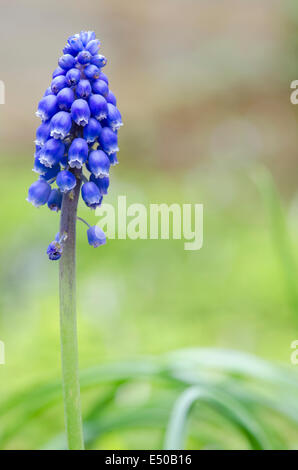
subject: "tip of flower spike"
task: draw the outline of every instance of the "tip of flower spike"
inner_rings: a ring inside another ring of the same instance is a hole
[[[118,146],[118,131],[123,124],[115,96],[109,88],[109,78],[101,71],[107,62],[106,57],[99,53],[101,44],[93,31],[82,31],[69,37],[57,67],[52,75],[51,84],[39,102],[36,114],[43,121],[36,130],[34,171],[39,175],[39,180],[30,187],[27,200],[37,207],[46,204],[53,211],[61,210],[61,199],[64,192],[70,200],[74,198],[76,185],[85,168],[91,173],[89,183],[87,177],[81,182],[89,184],[94,181],[96,187],[82,193],[85,202],[92,210],[100,205],[109,185],[110,166],[118,164],[117,156]],[[106,242],[105,234],[98,228],[89,227],[88,241],[92,247],[100,246]],[[59,259],[61,252],[48,252],[49,259]],[[55,181],[59,189],[53,189],[49,186]],[[63,247],[63,241],[59,239],[55,240]]]

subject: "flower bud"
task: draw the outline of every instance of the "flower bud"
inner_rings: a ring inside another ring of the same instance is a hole
[[[52,138],[50,138],[42,148],[39,154],[39,159],[41,163],[47,167],[52,167],[58,164],[60,160],[63,156],[64,155],[65,145],[59,140]]]
[[[91,114],[90,111],[88,104],[85,100],[81,99],[76,99],[73,103],[71,107],[71,115],[72,119],[76,122],[76,124],[80,126],[84,126],[87,125]]]
[[[100,74],[99,79],[104,81],[108,84],[106,85],[109,85],[109,81],[107,75],[103,72],[101,70]]]
[[[70,111],[71,106],[75,99],[74,91],[70,88],[63,88],[57,95],[57,102],[60,109],[64,111]]]
[[[39,103],[38,108],[36,115],[42,119],[44,121],[45,121],[49,120],[52,116],[58,112],[58,110],[57,97],[53,95],[50,95],[43,97]]]
[[[69,86],[73,86],[77,84],[79,81],[81,77],[81,73],[79,69],[75,68],[71,68],[66,74],[66,79],[67,83]]]
[[[100,205],[102,201],[102,196],[101,196],[98,188],[95,183],[91,182],[87,182],[82,185],[81,194],[82,192],[82,197],[87,206],[91,208],[92,209],[94,209]]]
[[[72,126],[72,123],[70,113],[64,111],[60,111],[52,117],[50,125],[51,127],[51,136],[55,138],[56,139],[61,139],[63,140],[70,131]]]
[[[99,141],[103,151],[109,155],[113,153],[118,151],[118,139],[117,134],[113,132],[110,128],[106,127],[104,127],[99,137]]]
[[[117,103],[117,102],[116,98],[113,92],[111,91],[109,91],[107,96],[106,98],[107,102],[113,104],[115,107]]]
[[[89,120],[88,124],[84,127],[83,134],[84,139],[89,143],[93,143],[99,136],[102,129],[102,127],[98,120],[95,120],[97,119],[91,117]]]
[[[72,49],[74,51],[77,53],[83,50],[83,48],[84,48],[81,40],[78,34],[69,37],[68,42],[69,45]]]
[[[123,124],[121,115],[119,111],[113,104],[109,103],[107,104],[108,110],[107,121],[109,126],[111,127],[113,131],[115,131],[119,129]]]
[[[81,31],[80,34],[80,38],[84,47],[92,40],[97,38],[96,37],[95,32],[91,31]]]
[[[100,41],[98,39],[94,39],[90,41],[89,41],[85,48],[91,55],[93,55],[97,54],[100,47]]]
[[[52,75],[52,79],[56,78],[57,76],[64,75],[66,74],[66,70],[65,70],[59,66],[54,70],[54,71]]]
[[[48,87],[45,92],[43,96],[45,97],[49,95],[54,95],[54,94],[51,89],[51,87]]]
[[[109,91],[109,89],[107,83],[103,80],[97,79],[99,80],[95,80],[92,84],[92,89],[93,93],[102,95],[105,97],[108,95]]]
[[[75,138],[70,146],[68,154],[68,161],[71,168],[81,168],[84,163],[86,162],[88,155],[88,145],[86,141],[82,138]]]
[[[47,254],[50,260],[56,260],[60,259],[63,251],[63,248],[61,244],[57,241],[54,241],[50,243],[47,249]]]
[[[63,49],[63,53],[65,54],[69,54],[75,57],[77,55],[77,51],[75,51],[68,43]]]
[[[91,63],[100,69],[101,68],[103,67],[107,64],[107,60],[105,56],[101,55],[94,55],[91,60]]]
[[[56,94],[62,89],[66,87],[67,87],[67,80],[65,76],[64,75],[60,75],[56,77],[52,80],[51,87],[53,93]]]
[[[96,248],[97,247],[106,243],[106,236],[102,229],[98,226],[96,226],[98,225],[90,227],[87,231],[88,244]]]
[[[85,74],[88,79],[98,79],[100,74],[100,71],[98,67],[92,64],[91,64],[87,66],[84,71]]]
[[[80,64],[85,65],[89,64],[91,60],[92,57],[89,51],[83,50],[85,51],[82,51],[78,54],[77,59]]]
[[[108,194],[108,189],[110,181],[108,176],[102,176],[97,178],[94,174],[91,174],[90,177],[90,181],[91,181],[96,184],[102,196]]]
[[[50,136],[50,121],[45,121],[47,122],[42,122],[42,124],[37,128],[36,135],[36,139],[35,141],[36,145],[42,146],[46,143]]]
[[[39,179],[39,180],[33,183],[30,187],[28,191],[28,196],[27,201],[31,203],[36,207],[39,207],[47,203],[47,201],[51,191],[51,187],[49,183],[42,179]]]
[[[87,99],[90,95],[92,90],[91,87],[89,80],[83,79],[79,81],[79,82],[76,89],[76,92],[79,98]]]
[[[61,68],[66,71],[67,71],[75,66],[76,62],[75,58],[70,54],[65,54],[59,59],[58,63]]]
[[[37,155],[34,160],[34,164],[33,171],[38,174],[41,175],[45,175],[49,168],[44,165],[40,162],[39,158],[40,150],[37,154]]]
[[[62,201],[62,197],[63,197],[61,192],[59,189],[53,188],[55,189],[52,189],[48,199],[47,204],[50,210],[58,212],[60,209],[61,211]]]
[[[58,175],[56,179],[56,181],[57,185],[62,193],[65,193],[73,189],[76,185],[76,178],[73,173],[67,170],[62,170]]]
[[[100,176],[107,176],[109,175],[110,163],[108,156],[101,150],[94,150],[90,152],[88,160],[88,165],[90,170],[97,178]]]
[[[107,103],[104,97],[100,95],[91,95],[88,102],[92,116],[99,120],[101,120],[107,117],[108,111]]]

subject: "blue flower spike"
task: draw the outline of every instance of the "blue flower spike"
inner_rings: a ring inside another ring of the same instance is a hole
[[[101,45],[93,31],[83,31],[68,38],[57,66],[51,77],[50,84],[39,103],[36,114],[42,121],[36,132],[34,163],[33,170],[39,178],[29,188],[27,200],[36,207],[45,205],[53,212],[63,211],[63,198],[72,199],[81,186],[81,198],[89,208],[94,209],[102,203],[103,197],[107,194],[110,182],[109,175],[111,166],[117,164],[118,140],[118,131],[122,125],[121,115],[117,107],[116,97],[110,89],[108,77],[102,70],[107,64],[107,58],[99,52]],[[88,242],[93,248],[106,244],[106,236],[98,226],[91,226],[86,222],[89,228],[87,232]],[[67,237],[65,233],[62,237],[58,234],[53,242],[48,246],[47,253],[50,260],[59,260],[63,253],[63,244]]]

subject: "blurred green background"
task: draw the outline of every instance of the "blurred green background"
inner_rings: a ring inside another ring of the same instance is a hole
[[[184,251],[182,240],[109,240],[105,247],[95,250],[87,245],[85,226],[78,225],[78,310],[80,365],[82,370],[94,365],[158,355],[182,348],[213,347],[245,351],[271,361],[288,365],[296,378],[298,368],[290,364],[291,342],[298,338],[297,239],[298,230],[297,153],[298,143],[297,124],[298,110],[290,102],[290,82],[298,78],[298,8],[293,0],[236,1],[163,0],[122,2],[118,0],[71,2],[3,1],[1,5],[0,51],[1,67],[0,78],[6,85],[6,103],[0,107],[1,161],[1,224],[0,339],[5,342],[6,364],[0,366],[0,401],[32,386],[60,378],[58,290],[58,264],[49,262],[44,251],[58,230],[58,216],[44,208],[36,210],[26,202],[27,187],[35,180],[32,171],[35,129],[39,123],[34,115],[38,101],[47,87],[67,37],[83,29],[93,29],[102,41],[102,52],[109,58],[106,70],[125,122],[120,134],[119,166],[112,168],[110,192],[105,201],[115,203],[119,195],[126,195],[129,203],[204,203],[204,247],[198,252]],[[3,441],[3,448],[35,449],[43,446],[63,430],[63,408],[60,400],[56,407],[42,410],[28,423],[20,419],[13,434]],[[133,426],[106,432],[92,446],[111,449],[160,448],[162,430],[153,426],[149,429]],[[219,422],[211,431],[204,421],[197,428],[209,438],[198,437],[187,445],[192,448],[211,446],[214,440],[227,448],[245,448],[246,444]],[[120,390],[112,406],[135,406],[152,393],[152,384],[140,382],[130,389]],[[283,433],[288,447],[298,446],[297,428],[289,426]],[[94,225],[97,218],[81,204],[78,213]],[[9,416],[0,425],[0,436],[13,422]],[[82,397],[84,413],[93,399],[88,393]],[[172,402],[172,392],[163,390],[164,402]]]

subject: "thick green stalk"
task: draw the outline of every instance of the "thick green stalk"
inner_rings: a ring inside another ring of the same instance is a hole
[[[69,450],[79,450],[84,449],[81,412],[78,360],[77,330],[76,309],[76,221],[77,207],[81,182],[78,177],[75,189],[69,193],[64,194],[62,203],[60,229],[60,236],[67,235],[66,239],[63,246],[63,252],[60,262],[60,315],[62,367],[64,400],[66,432]]]

